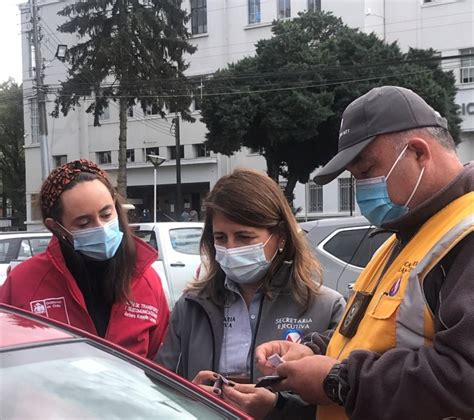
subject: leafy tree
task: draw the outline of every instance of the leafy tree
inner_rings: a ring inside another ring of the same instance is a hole
[[[7,199],[12,203],[13,223],[22,228],[25,218],[25,170],[24,147],[23,104],[23,95],[22,88],[11,79],[8,81],[0,84],[0,168],[1,180],[3,184],[3,195],[2,199],[3,211],[5,215]]]
[[[412,50],[403,54],[396,43],[386,44],[374,34],[366,34],[347,26],[338,18],[327,12],[308,12],[293,20],[276,22],[272,29],[274,37],[257,42],[255,56],[245,58],[217,72],[206,84],[202,107],[202,121],[206,123],[208,130],[206,143],[211,150],[229,155],[244,147],[259,148],[266,161],[268,174],[277,181],[279,174],[287,178],[285,194],[291,203],[296,182],[306,183],[313,169],[326,163],[336,153],[341,114],[347,105],[356,98],[374,87],[388,84],[405,86],[419,93],[436,109],[447,117],[454,137],[458,140],[460,119],[456,114],[454,76],[440,69],[434,50]]]
[[[60,32],[77,34],[81,41],[68,50],[66,58],[70,65],[67,81],[62,83],[56,101],[56,106],[53,115],[57,117],[60,111],[65,115],[85,98],[93,96],[94,100],[88,107],[86,111],[94,114],[94,126],[100,126],[99,118],[111,101],[118,102],[120,123],[119,146],[118,191],[126,198],[126,171],[127,109],[138,102],[144,111],[151,106],[164,118],[166,115],[165,108],[181,113],[184,120],[193,121],[188,109],[191,101],[190,84],[183,74],[188,66],[183,59],[184,53],[192,54],[196,48],[188,43],[189,34],[185,25],[189,18],[185,10],[181,10],[181,0],[81,0],[65,7],[58,15],[69,17],[67,21],[58,27]]]

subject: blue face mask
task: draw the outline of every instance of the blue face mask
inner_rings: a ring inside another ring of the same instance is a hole
[[[119,228],[118,218],[116,218],[102,226],[70,232],[73,239],[73,245],[75,250],[93,259],[100,261],[104,261],[113,258],[122,241],[123,235]]]
[[[239,284],[250,284],[258,282],[268,272],[271,262],[266,260],[264,249],[272,235],[271,234],[265,243],[226,249],[224,246],[215,245],[216,253],[216,260],[228,278]]]
[[[408,144],[399,155],[386,176],[372,178],[360,180],[356,180],[356,199],[362,214],[375,226],[379,227],[385,223],[398,218],[406,214],[409,210],[408,205],[416,192],[421,181],[424,171],[423,167],[413,190],[405,205],[401,206],[392,202],[389,195],[386,182],[395,167],[407,149]]]

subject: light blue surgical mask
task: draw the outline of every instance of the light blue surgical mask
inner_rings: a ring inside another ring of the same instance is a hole
[[[245,246],[228,249],[222,246],[215,245],[216,253],[216,260],[228,278],[239,284],[250,284],[258,282],[268,271],[272,260],[268,261],[266,259],[264,249],[272,235],[270,235],[266,242]]]
[[[415,186],[410,196],[404,205],[398,205],[392,202],[389,195],[387,187],[387,181],[393,170],[409,146],[407,144],[397,158],[386,176],[377,177],[359,180],[356,180],[356,199],[362,214],[375,226],[379,227],[385,223],[398,218],[406,214],[409,210],[408,205],[415,194],[421,181],[424,171],[423,166]]]
[[[119,228],[119,222],[117,217],[102,226],[70,232],[73,239],[73,246],[75,250],[93,259],[100,261],[104,261],[110,259],[114,256],[122,241],[123,235]]]

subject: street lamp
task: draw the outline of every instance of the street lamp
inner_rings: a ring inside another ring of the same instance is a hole
[[[372,12],[371,9],[372,8],[368,8],[365,14],[367,15],[365,16],[374,16],[379,17],[382,19],[383,25],[383,37],[384,43],[386,40],[386,17],[385,19],[386,13],[386,9],[385,0],[383,0],[383,15],[380,15]]]
[[[151,154],[146,155],[153,165],[154,167],[154,205],[153,220],[155,224],[157,221],[156,219],[157,213],[157,168],[166,161],[166,158],[160,157],[162,156]]]
[[[64,62],[66,58],[67,48],[68,50],[67,45],[63,44],[59,44],[57,47],[57,50],[55,55],[59,60]]]

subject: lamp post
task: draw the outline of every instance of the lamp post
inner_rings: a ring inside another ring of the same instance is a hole
[[[160,157],[162,156],[151,154],[146,155],[153,165],[154,167],[154,205],[153,220],[155,224],[157,221],[156,219],[157,213],[157,168],[166,161],[166,158]]]
[[[374,16],[378,17],[382,19],[383,27],[383,37],[384,43],[386,40],[386,7],[385,0],[383,0],[383,15],[380,15],[372,12],[371,8],[368,8],[366,12],[366,16]]]

